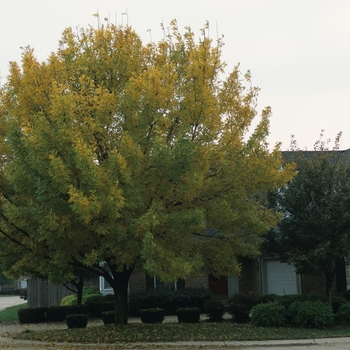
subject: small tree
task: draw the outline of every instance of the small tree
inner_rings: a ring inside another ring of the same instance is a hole
[[[63,284],[65,288],[71,291],[77,295],[77,305],[81,305],[82,303],[83,291],[85,281],[91,280],[92,278],[96,276],[96,275],[88,271],[84,268],[75,267],[73,270],[74,277],[65,283]],[[71,286],[69,285],[73,285],[73,289]]]
[[[331,292],[336,273],[336,267],[339,261],[350,257],[350,156],[349,151],[340,151],[338,148],[340,133],[337,138],[336,147],[332,150],[328,150],[325,143],[321,141],[316,142],[314,151],[301,151],[297,148],[293,147],[292,151],[283,153],[285,158],[296,162],[298,174],[285,187],[270,194],[271,203],[283,213],[283,220],[279,223],[278,228],[269,232],[263,244],[263,250],[268,254],[274,253],[283,261],[294,265],[298,273],[306,273],[316,276],[324,276],[326,282],[325,289],[330,305],[332,299]]]

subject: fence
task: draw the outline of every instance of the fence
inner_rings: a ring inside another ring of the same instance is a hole
[[[62,298],[73,293],[62,285],[55,285],[50,283],[46,280],[38,279],[29,279],[27,282],[28,293],[27,295],[28,307],[40,307],[55,306],[59,306]],[[99,286],[99,281],[97,277],[85,282],[84,286]],[[71,285],[70,285],[73,289],[75,288]]]

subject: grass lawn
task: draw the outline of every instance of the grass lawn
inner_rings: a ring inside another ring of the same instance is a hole
[[[162,342],[185,341],[213,341],[246,340],[263,340],[286,339],[306,339],[332,337],[341,337],[350,336],[350,327],[336,327],[329,329],[322,330],[312,329],[292,328],[286,327],[281,328],[255,327],[248,324],[235,324],[232,322],[214,323],[202,322],[195,324],[181,324],[175,323],[153,324],[142,324],[136,323],[125,326],[118,326],[110,325],[91,327],[83,329],[39,331],[25,331],[21,334],[15,336],[15,339],[36,340],[52,342],[102,343],[133,342]]]
[[[5,322],[14,321],[18,321],[18,315],[17,313],[19,309],[28,307],[27,306],[27,303],[24,302],[23,304],[19,304],[11,307],[6,308],[6,309],[0,312],[0,323]]]

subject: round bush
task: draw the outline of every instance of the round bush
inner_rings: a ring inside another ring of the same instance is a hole
[[[329,305],[317,300],[314,301],[305,301],[295,302],[290,305],[288,312],[290,316],[291,323],[297,326],[305,327],[310,328],[326,328],[330,326],[334,323],[334,315]]]
[[[92,293],[84,295],[83,294],[82,300],[82,304],[85,305],[91,304],[93,303],[100,302],[102,300],[102,296],[103,297],[101,293]]]
[[[252,324],[256,326],[267,327],[280,327],[285,325],[286,321],[286,315],[287,311],[284,306],[276,302],[268,302],[266,303],[262,303],[257,305],[252,308],[251,313]]]
[[[63,298],[62,298],[61,302],[61,306],[68,306],[77,305],[77,298],[76,294],[70,294],[72,295],[68,295]]]
[[[347,303],[342,304],[339,309],[337,314],[337,318],[339,322],[343,325],[348,326],[350,325],[350,302],[345,302]]]

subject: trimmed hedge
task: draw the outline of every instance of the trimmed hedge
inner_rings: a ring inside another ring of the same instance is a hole
[[[46,321],[46,317],[47,307],[39,307],[35,308],[31,308],[19,309],[18,312],[18,317],[19,321],[21,324],[26,323],[41,323]]]
[[[150,323],[152,324],[157,323],[161,323],[164,319],[164,309],[160,308],[153,308],[149,309],[141,309],[140,312],[141,321],[144,323]]]
[[[114,311],[115,305],[113,302],[98,302],[90,305],[90,310],[91,316],[96,317],[102,317],[103,312],[112,311]]]
[[[191,307],[197,307],[203,312],[205,302],[211,298],[211,291],[204,289],[186,288],[178,291],[172,291],[161,289],[152,289],[132,295],[130,299],[130,313],[136,316],[140,316],[139,310],[143,309],[160,308],[164,309],[165,315],[175,315],[178,308]]]
[[[60,322],[64,321],[66,317],[67,311],[69,307],[65,306],[53,306],[48,308],[47,307],[46,316],[46,321],[49,322]]]
[[[74,305],[76,306],[54,306],[50,307],[28,308],[18,310],[18,317],[20,323],[31,323],[54,322],[61,322],[65,320],[67,315],[76,314],[83,314],[87,315],[90,313],[90,309],[88,305],[84,305],[80,306]]]

